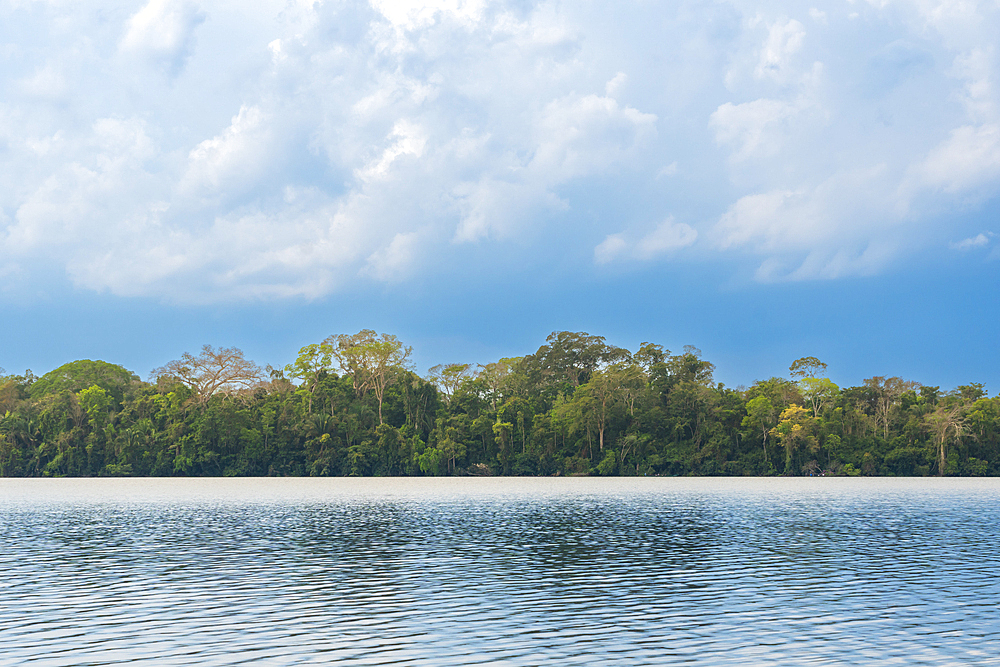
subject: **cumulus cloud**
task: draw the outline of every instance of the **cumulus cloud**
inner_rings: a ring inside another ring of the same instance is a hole
[[[731,146],[735,149],[731,155],[731,160],[740,161],[754,157],[775,155],[781,151],[787,125],[802,109],[802,103],[763,98],[739,104],[724,103],[710,117],[710,125],[715,131],[716,141],[720,144]]]
[[[414,261],[421,235],[417,232],[396,234],[388,245],[371,254],[367,261],[365,270],[376,278],[388,282],[394,282],[406,277]]]
[[[455,192],[462,215],[455,237],[456,241],[473,241],[490,236],[504,238],[524,228],[533,209],[559,209],[568,205],[554,193],[554,188],[576,178],[603,173],[620,166],[641,149],[643,144],[655,135],[656,116],[628,107],[623,107],[613,98],[591,94],[585,96],[571,95],[554,100],[540,110],[523,138],[513,138],[521,147],[520,154],[506,154],[474,183],[462,183]]]
[[[18,281],[60,271],[81,288],[186,301],[317,297],[363,282],[399,283],[413,276],[450,271],[440,256],[471,256],[483,248],[518,247],[521,263],[547,263],[553,247],[534,240],[561,238],[558,253],[602,264],[663,262],[687,252],[729,266],[734,256],[754,261],[759,280],[801,280],[873,273],[942,238],[976,239],[980,229],[949,229],[951,208],[974,209],[997,194],[1000,183],[1000,55],[995,45],[1000,9],[985,3],[823,3],[811,8],[780,2],[618,6],[534,0],[348,0],[329,3],[277,0],[246,4],[185,0],[132,0],[120,5],[90,0],[76,3],[16,4],[2,11],[12,42],[4,47],[10,85],[0,107],[0,273]]]
[[[228,192],[254,184],[255,176],[267,170],[268,150],[271,138],[270,126],[264,113],[259,108],[243,106],[224,130],[218,135],[201,142],[190,151],[186,170],[177,185],[183,194],[196,194],[221,191]]]
[[[931,150],[923,161],[914,167],[924,184],[951,192],[962,192],[984,185],[994,187],[1000,173],[1000,125],[989,124],[977,126],[962,126],[951,131],[949,137]]]
[[[205,15],[194,2],[187,0],[151,0],[129,19],[120,45],[123,52],[131,56],[138,56],[163,66],[172,74],[176,75],[183,66],[185,61],[190,55],[194,45],[194,33],[197,26],[205,20]]]
[[[786,19],[774,22],[769,26],[767,38],[760,49],[758,61],[754,71],[754,77],[758,79],[771,79],[780,82],[790,76],[794,76],[791,65],[791,60],[801,48],[806,35],[803,25],[795,19]]]
[[[742,46],[732,57],[726,85],[738,99],[719,105],[708,122],[718,145],[726,149],[731,182],[743,191],[718,218],[708,234],[720,250],[749,252],[763,258],[755,275],[762,280],[797,280],[874,274],[934,237],[933,226],[948,224],[942,212],[951,207],[966,208],[996,195],[1000,184],[1000,137],[993,82],[1000,68],[993,54],[993,39],[981,27],[998,24],[996,8],[964,4],[955,12],[942,10],[942,6],[905,2],[887,6],[871,4],[855,17],[835,7],[813,8],[810,28],[790,17],[757,15],[747,20]],[[843,48],[831,62],[830,38],[844,27],[843,19],[862,22],[862,32],[849,51]],[[911,106],[931,96],[942,101],[925,125]],[[909,30],[885,31],[888,11]],[[851,90],[851,75],[869,79],[867,88]],[[868,108],[876,123],[862,121],[858,110]]]
[[[617,261],[636,261],[646,262],[664,257],[678,250],[692,245],[698,237],[697,231],[687,224],[675,222],[673,218],[669,218],[659,224],[650,232],[633,241],[622,233],[608,235],[594,250],[594,259],[597,264],[606,264]]]
[[[483,0],[372,0],[373,6],[395,26],[410,30],[433,24],[440,15],[458,19],[471,26],[480,20],[487,3]]]

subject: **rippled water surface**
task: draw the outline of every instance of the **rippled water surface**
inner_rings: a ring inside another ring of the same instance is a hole
[[[127,662],[152,665],[313,664],[366,665],[663,665],[1000,665],[1000,483],[994,480],[784,479],[459,479],[394,479],[0,480],[0,664],[103,665]]]

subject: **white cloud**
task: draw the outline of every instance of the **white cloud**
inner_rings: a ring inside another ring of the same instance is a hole
[[[418,248],[421,234],[417,232],[396,234],[388,245],[371,254],[368,258],[365,269],[369,273],[380,280],[388,282],[396,282],[408,276],[412,268]]]
[[[141,56],[166,66],[172,74],[176,74],[182,66],[194,47],[194,32],[198,25],[205,20],[205,15],[191,0],[149,0],[149,2],[129,19],[121,44],[122,51],[128,54]]]
[[[941,246],[941,239],[977,238],[978,229],[952,229],[954,208],[973,211],[1000,192],[1000,9],[988,3],[913,0],[808,6],[735,0],[683,6],[641,3],[624,13],[612,3],[564,3],[551,0],[343,0],[339,2],[136,0],[122,4],[83,0],[77,3],[17,4],[3,14],[11,45],[2,46],[10,85],[0,105],[0,273],[21,281],[59,271],[84,288],[189,301],[320,296],[365,281],[396,282],[449,269],[439,256],[466,257],[511,246],[525,265],[592,254],[596,263],[665,261],[696,243],[701,262],[751,258],[762,281],[827,278],[882,271],[915,248]],[[634,220],[664,221],[639,231]]]
[[[635,253],[638,258],[644,260],[651,260],[678,249],[686,247],[694,243],[698,235],[694,229],[685,223],[675,223],[671,218],[658,225],[654,231],[637,241]]]
[[[795,190],[773,190],[744,196],[732,204],[711,230],[711,238],[721,250],[739,249],[766,257],[756,274],[759,279],[768,281],[837,278],[852,275],[869,275],[885,268],[909,243],[899,231],[906,224],[894,210],[895,200],[882,196],[891,175],[882,167],[836,174],[822,182]],[[871,220],[878,220],[880,226],[873,226]]]
[[[51,64],[47,64],[39,69],[29,77],[21,80],[21,87],[24,93],[30,98],[60,102],[64,101],[68,90],[66,79],[63,73]]]
[[[660,178],[673,176],[677,174],[679,169],[678,162],[674,161],[658,170],[656,174],[656,178],[659,179]]]
[[[837,7],[817,7],[809,12],[814,22],[808,31],[792,17],[757,15],[746,23],[748,37],[731,58],[726,82],[736,99],[717,106],[708,124],[718,144],[726,149],[731,181],[740,193],[712,227],[710,236],[717,248],[760,256],[758,279],[770,281],[865,275],[880,271],[938,235],[932,227],[947,224],[949,207],[968,207],[996,195],[1000,184],[1000,125],[994,81],[1000,68],[987,27],[1000,25],[998,10],[968,2],[947,10],[942,4],[917,2],[871,3],[859,20],[848,47],[837,48],[833,41],[840,28]],[[852,87],[861,73],[876,77],[863,94]],[[886,20],[895,20],[902,30],[883,32]],[[927,114],[915,109],[935,98]]]
[[[927,157],[916,169],[925,184],[943,189],[948,192],[961,192],[984,185],[995,186],[1000,173],[1000,126],[990,124],[981,126],[965,126],[957,128],[950,133],[950,137],[932,150]]]
[[[201,142],[190,151],[186,170],[178,184],[179,191],[184,195],[197,196],[209,196],[215,193],[235,194],[241,193],[255,184],[256,179],[268,169],[272,136],[268,116],[257,107],[242,106],[223,133]]]
[[[462,217],[455,235],[455,241],[466,242],[490,237],[505,238],[526,228],[533,210],[558,210],[566,207],[566,202],[555,194],[554,188],[577,178],[593,174],[600,174],[619,167],[642,148],[643,143],[655,136],[656,116],[622,106],[612,97],[592,95],[568,95],[546,104],[525,129],[527,136],[515,138],[512,148],[520,146],[523,150],[502,155],[478,181],[463,183],[453,190]]]
[[[449,15],[469,24],[474,24],[481,19],[484,10],[487,3],[483,0],[373,0],[372,3],[390,22],[399,27],[407,29],[415,29],[433,23],[436,17],[442,14]]]
[[[735,105],[731,103],[722,104],[710,117],[710,125],[715,131],[716,141],[721,144],[733,145],[737,148],[730,158],[737,161],[761,155],[774,155],[782,149],[783,125],[799,113],[800,107],[796,104],[780,100],[766,99],[759,99],[753,101]]]
[[[629,249],[628,243],[621,234],[614,234],[606,237],[605,240],[595,247],[594,254],[595,262],[599,264],[607,264],[621,257],[627,253]]]
[[[46,153],[56,153],[48,156],[65,161],[18,202],[14,222],[7,228],[6,247],[12,254],[45,253],[52,248],[61,247],[71,250],[81,241],[96,232],[102,236],[120,224],[127,224],[127,218],[135,212],[127,209],[131,206],[143,207],[142,198],[149,196],[154,189],[152,181],[145,172],[144,166],[155,150],[141,121],[104,118],[94,122],[89,133],[69,146],[61,144]],[[73,152],[83,153],[86,161],[65,160]],[[103,229],[94,229],[95,221],[101,221]]]
[[[760,49],[758,62],[754,72],[754,77],[758,79],[769,79],[781,81],[790,76],[791,62],[794,55],[800,51],[806,34],[803,25],[795,19],[788,19],[778,21],[769,26],[768,37]]]
[[[794,200],[798,193],[778,190],[769,192],[744,196],[735,202],[721,218],[716,230],[720,237],[719,244],[724,249],[745,244],[754,239],[761,239],[767,246],[784,241],[786,231],[790,231],[785,224],[787,219],[778,216],[788,201]]]
[[[956,250],[964,251],[984,247],[989,244],[991,234],[980,233],[974,237],[967,238],[957,242],[950,243],[949,247]]]
[[[628,80],[628,76],[623,72],[618,72],[614,77],[605,84],[605,94],[609,97],[614,97],[622,91]]]
[[[626,235],[621,233],[609,235],[594,250],[594,259],[597,264],[607,264],[614,261],[635,260],[646,262],[667,256],[676,251],[691,245],[697,240],[698,232],[686,223],[678,223],[671,217],[658,224],[652,231],[634,241],[629,241]]]
[[[395,124],[389,136],[392,143],[376,158],[357,171],[358,177],[363,180],[373,180],[387,177],[394,161],[403,156],[411,156],[418,159],[422,154],[427,142],[427,138],[420,127],[403,118]]]

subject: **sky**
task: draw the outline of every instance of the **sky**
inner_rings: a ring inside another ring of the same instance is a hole
[[[1000,3],[974,0],[861,0],[832,2],[451,0],[206,0],[0,0],[0,367],[42,373],[76,358],[105,359],[147,376],[152,369],[206,344],[239,347],[258,363],[283,366],[306,344],[364,328],[395,334],[412,347],[419,372],[439,363],[487,361],[534,352],[552,330],[586,331],[633,350],[647,340],[677,351],[690,343],[717,366],[716,379],[734,387],[786,372],[794,358],[817,355],[842,387],[875,375],[895,375],[946,388],[977,381],[1000,391],[997,331],[1000,320]]]

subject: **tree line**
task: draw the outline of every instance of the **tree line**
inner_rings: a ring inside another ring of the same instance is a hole
[[[773,377],[735,390],[713,380],[715,367],[690,345],[677,354],[648,341],[632,351],[608,344],[603,337],[581,332],[554,331],[535,353],[481,365],[454,363],[435,366],[423,377],[414,371],[411,350],[394,336],[367,330],[339,335],[302,347],[294,361],[282,368],[260,367],[235,348],[204,347],[154,370],[146,381],[122,366],[102,361],[75,360],[41,376],[0,374],[0,476],[267,476],[602,475],[750,475],[983,476],[1000,474],[1000,397],[989,398],[982,384],[972,383],[948,391],[896,377],[873,376],[854,387],[840,388],[826,376],[827,365],[813,356],[793,361],[787,377]]]

